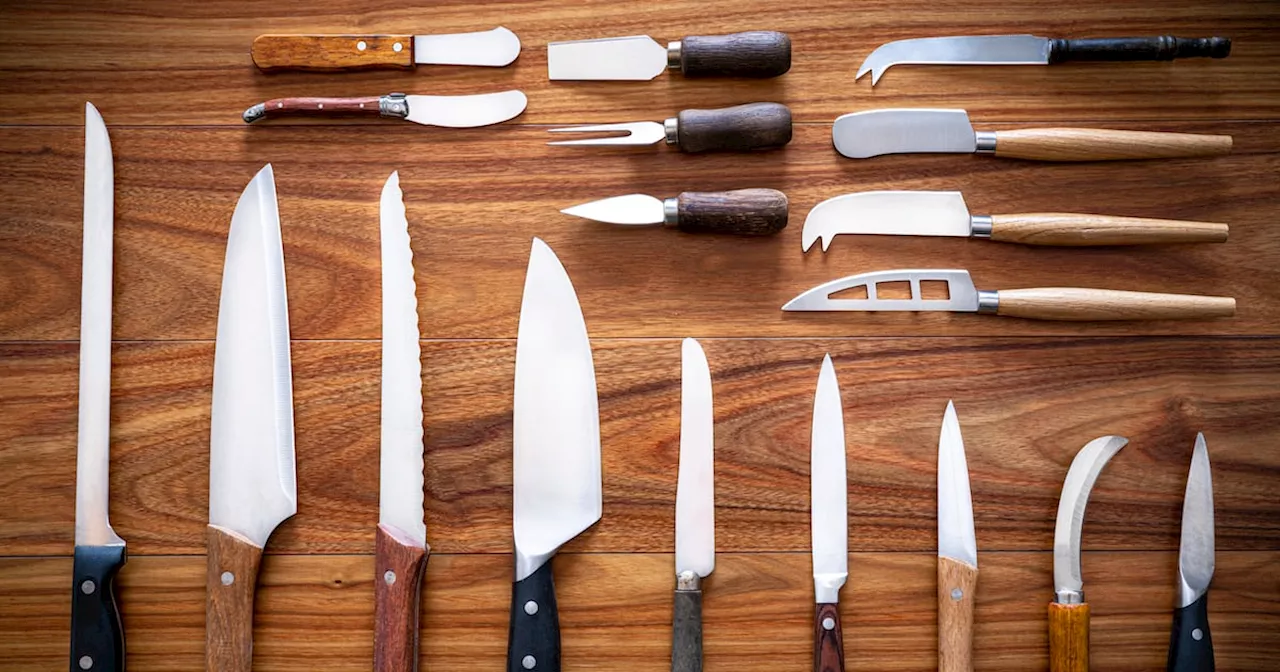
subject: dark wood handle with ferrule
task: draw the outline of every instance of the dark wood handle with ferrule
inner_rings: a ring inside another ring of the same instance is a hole
[[[207,531],[206,661],[206,670],[221,672],[252,672],[254,598],[257,577],[263,550],[244,537],[230,530],[209,524]]]
[[[1073,604],[1063,604],[1052,602],[1048,609],[1050,656],[1050,672],[1089,672],[1089,607],[1087,603]]]
[[[701,672],[703,663],[702,632],[702,589],[678,589],[674,592],[671,672]]]
[[[420,598],[422,576],[430,550],[425,544],[420,545],[398,528],[380,523],[376,531],[375,583],[375,672],[413,672],[417,671]]]
[[[71,649],[70,672],[82,672],[87,669],[96,672],[123,672],[125,663],[124,634],[114,592],[114,579],[127,560],[125,546],[76,546],[74,550],[71,610]]]
[[[997,131],[995,154],[1001,157],[1034,160],[1070,162],[1082,161],[1175,158],[1221,155],[1230,153],[1233,141],[1231,136],[1181,133],[1078,128],[1044,128]]]
[[[551,560],[547,560],[544,564],[527,577],[513,584],[509,629],[507,672],[561,672],[560,635],[558,613],[555,594]]]
[[[392,68],[406,69],[414,67],[413,50],[413,37],[409,35],[290,35],[268,34],[258,36],[253,42],[251,49],[252,60],[259,69],[266,71],[288,70],[335,71]]]
[[[750,31],[724,35],[684,37],[680,44],[680,68],[683,75],[690,77],[721,77],[770,78],[779,76],[787,72],[791,65],[791,40],[785,33],[774,31]]]
[[[1167,672],[1213,672],[1215,668],[1214,654],[1209,626],[1206,593],[1187,607],[1177,608],[1174,613],[1167,665]]]
[[[814,672],[843,672],[845,668],[844,660],[842,630],[838,605],[833,603],[818,603],[816,607],[814,623],[814,645],[813,668]]]
[[[682,192],[677,198],[678,215],[674,225],[681,231],[692,233],[719,233],[752,236],[775,234],[786,227],[788,219],[788,201],[786,195],[778,190],[762,188],[754,188],[719,192]]]
[[[1216,223],[1080,214],[1064,213],[1024,213],[1026,214],[992,215],[991,239],[996,241],[1049,246],[1088,246],[1226,242],[1229,231],[1228,225]]]
[[[1049,64],[1071,61],[1168,61],[1175,59],[1203,57],[1219,59],[1227,57],[1231,49],[1231,39],[1221,37],[1197,38],[1180,38],[1167,36],[1108,38],[1063,39],[1050,40]]]
[[[319,116],[358,116],[375,117],[382,116],[380,96],[371,97],[348,97],[344,98],[324,97],[301,97],[272,99],[249,108],[243,113],[242,118],[247,123],[253,123],[259,120],[292,116],[310,117]]]
[[[689,153],[713,151],[749,151],[778,148],[789,143],[792,137],[792,117],[788,106],[776,103],[752,103],[730,107],[706,110],[692,109],[679,112],[677,116],[677,143],[680,150]]]

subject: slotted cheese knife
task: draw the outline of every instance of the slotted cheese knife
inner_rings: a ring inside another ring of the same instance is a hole
[[[521,47],[518,37],[505,27],[499,27],[488,31],[431,35],[292,35],[273,34],[260,35],[252,42],[251,55],[256,66],[265,71],[287,70],[338,71],[390,68],[411,69],[420,64],[502,67],[516,60]]]

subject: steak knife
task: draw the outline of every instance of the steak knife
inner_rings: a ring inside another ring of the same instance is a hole
[[[564,268],[550,247],[535,237],[525,281],[516,346],[513,422],[513,525],[515,548],[515,580],[512,591],[507,672],[560,672],[559,624],[551,561],[557,550],[599,520],[602,513],[602,482],[597,388],[587,332],[574,289]]]
[[[939,672],[972,672],[972,635],[975,594],[978,576],[977,551],[969,477],[958,419],[953,405],[949,400],[944,416],[939,442],[937,486],[938,490],[938,638]]]
[[[269,163],[250,182],[238,201],[229,230],[218,314],[212,392],[206,622],[206,670],[221,672],[250,672],[252,667],[254,594],[263,548],[274,529],[297,511],[289,330],[282,246],[273,170]]]
[[[252,42],[251,55],[256,66],[264,71],[285,70],[336,71],[381,68],[411,69],[422,64],[484,66],[497,67],[506,66],[517,58],[521,47],[518,37],[505,27],[499,27],[488,31],[430,35],[260,35]]]
[[[114,590],[114,579],[126,560],[125,543],[109,525],[110,371],[111,346],[114,186],[112,152],[108,133],[101,115],[91,103],[85,103],[85,173],[83,207],[82,283],[79,370],[79,392],[75,530],[71,611],[70,671],[118,672],[125,668],[124,635]]]
[[[724,77],[769,78],[781,75],[789,70],[791,62],[791,41],[786,34],[774,31],[750,31],[719,36],[691,36],[672,42],[665,48],[650,37],[644,35],[548,43],[547,50],[549,80],[651,80],[669,68],[678,69],[686,77]]]
[[[848,577],[848,558],[847,483],[843,415],[839,386],[830,356],[826,355],[823,361],[815,394],[811,440],[811,540],[816,609],[814,623],[814,672],[844,672],[843,640],[838,597]]]
[[[252,123],[265,119],[293,116],[358,116],[402,119],[422,125],[456,128],[469,128],[496,124],[507,121],[521,114],[527,106],[527,97],[521,91],[512,90],[496,93],[454,96],[408,95],[401,93],[394,93],[379,97],[332,98],[309,97],[272,99],[250,107],[241,116],[246,123]]]
[[[1169,672],[1211,672],[1215,669],[1213,648],[1208,619],[1207,592],[1214,572],[1215,548],[1214,512],[1211,473],[1206,443],[1203,434],[1197,434],[1193,455],[1184,496],[1179,557],[1179,589],[1177,607],[1174,613],[1167,668]]]
[[[703,660],[702,637],[702,580],[713,572],[715,562],[713,412],[710,372],[704,352],[696,340],[687,337],[682,344],[681,430],[675,520],[675,552],[676,586],[673,604],[672,672],[701,672]]]

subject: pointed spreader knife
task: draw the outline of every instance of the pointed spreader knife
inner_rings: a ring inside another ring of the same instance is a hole
[[[252,42],[251,55],[256,66],[264,71],[283,70],[336,71],[378,68],[397,68],[408,69],[423,64],[502,67],[517,59],[521,47],[518,37],[505,27],[499,27],[488,31],[431,35],[260,35]]]
[[[773,189],[754,188],[720,192],[682,192],[677,197],[662,199],[642,194],[633,194],[602,199],[563,209],[562,213],[611,224],[640,226],[659,225],[689,233],[720,233],[752,236],[774,234],[786,227],[788,216],[788,202],[784,193]]]
[[[843,415],[840,390],[830,356],[826,355],[823,360],[815,394],[811,435],[811,545],[816,608],[814,622],[814,653],[813,668],[815,672],[841,672],[845,669],[841,621],[838,603],[839,592],[848,579],[848,548],[847,482]]]
[[[777,148],[786,145],[792,138],[792,118],[789,108],[779,103],[752,103],[730,107],[706,110],[691,109],[682,111],[661,123],[648,121],[555,128],[548,130],[554,133],[624,133],[619,136],[558,141],[551,141],[549,145],[572,146],[635,146],[652,145],[664,141],[684,152],[693,153],[712,151],[748,151]]]
[[[791,42],[786,34],[773,31],[751,31],[717,36],[691,36],[671,43],[665,48],[650,37],[644,35],[548,43],[547,51],[549,80],[651,80],[669,68],[677,68],[686,77],[722,77],[769,78],[781,75],[789,70],[791,62]]]
[[[469,128],[501,123],[519,115],[526,109],[527,97],[521,91],[513,90],[496,93],[454,96],[410,95],[394,93],[379,97],[331,98],[306,97],[273,99],[251,106],[242,115],[244,122],[251,123],[266,119],[294,116],[312,117],[347,116],[381,117],[400,119],[423,125],[456,128]]]
[[[682,344],[681,422],[675,521],[675,554],[676,586],[674,595],[672,641],[672,672],[701,672],[703,660],[702,641],[702,580],[713,572],[715,560],[713,414],[710,372],[704,352],[696,340],[687,337]]]
[[[958,419],[953,404],[949,401],[946,408],[939,439],[937,477],[938,511],[938,558],[937,575],[939,672],[972,672],[972,634],[975,594],[978,577],[977,550],[969,477]]]
[[[1212,672],[1215,667],[1214,656],[1207,611],[1207,592],[1213,576],[1215,563],[1215,549],[1214,510],[1211,473],[1206,443],[1203,434],[1197,434],[1183,502],[1179,556],[1179,586],[1177,604],[1174,614],[1167,667],[1168,672]]]

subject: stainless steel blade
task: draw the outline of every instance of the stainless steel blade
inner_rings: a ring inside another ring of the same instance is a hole
[[[811,541],[816,604],[831,604],[838,602],[838,592],[848,579],[848,551],[847,482],[843,415],[840,390],[831,359],[828,354],[824,358],[818,380],[814,403],[811,445]]]
[[[1080,560],[1080,539],[1088,497],[1097,478],[1110,459],[1129,442],[1126,438],[1116,436],[1105,436],[1093,440],[1084,446],[1073,459],[1064,483],[1057,513],[1054,540],[1054,583],[1060,601],[1071,601],[1070,597],[1063,599],[1064,594],[1082,596],[1082,576]]]
[[[922,311],[941,310],[959,312],[976,312],[978,308],[978,293],[967,271],[961,270],[925,270],[905,269],[874,272],[849,276],[824,283],[800,294],[782,307],[783,311]],[[912,295],[910,299],[878,298],[877,283],[909,283]],[[923,298],[921,282],[947,282],[948,298]],[[834,294],[856,288],[865,286],[866,298],[830,298]]]
[[[563,209],[562,213],[606,223],[625,225],[647,225],[662,224],[664,220],[664,211],[663,200],[645,194],[631,194],[598,200]]]
[[[574,140],[548,142],[547,145],[572,146],[608,146],[613,145],[634,146],[652,145],[666,140],[666,132],[663,124],[656,122],[643,121],[547,129],[553,133],[624,133],[625,135]]]
[[[840,153],[851,158],[867,158],[884,154],[929,152],[940,153],[972,153],[976,151],[976,137],[965,110],[927,109],[881,109],[842,115],[833,124],[833,143]]]
[[[527,106],[527,97],[521,91],[513,90],[495,93],[457,96],[406,95],[408,110],[407,120],[426,125],[459,128],[477,127],[500,123],[511,119],[521,114]]]
[[[424,502],[423,405],[416,287],[407,219],[397,172],[393,172],[384,185],[381,196],[380,219],[382,282],[381,436],[379,522],[397,528],[419,544],[425,544]]]
[[[570,279],[552,250],[541,239],[534,238],[524,288],[517,339],[514,394],[514,481],[513,485],[516,580],[522,580],[547,561],[559,547],[599,520],[602,512],[602,490],[598,399],[590,346],[584,320]]]
[[[501,67],[512,63],[520,53],[521,45],[517,35],[504,27],[498,27],[488,31],[449,34],[421,35],[414,37],[414,59],[417,64],[459,65]]]
[[[83,214],[82,286],[80,328],[78,434],[76,477],[75,545],[80,546],[125,545],[109,524],[109,445],[114,196],[113,160],[110,141],[105,124],[98,110],[90,103],[85,104],[85,165]]]
[[[945,412],[939,441],[937,486],[938,490],[938,519],[939,556],[950,558],[977,568],[977,552],[970,484],[963,441],[957,416],[953,404],[949,400]]]
[[[1215,563],[1215,547],[1214,510],[1211,472],[1206,443],[1203,434],[1198,433],[1196,440],[1184,496],[1179,557],[1179,589],[1178,608],[1188,607],[1206,593],[1213,576]]]
[[[818,239],[822,239],[822,251],[827,251],[834,236],[841,234],[937,236],[966,237],[970,235],[971,223],[969,212],[960,192],[922,191],[870,191],[842,195],[821,202],[810,211],[805,220],[802,235],[802,248],[807,251]]]
[[[916,64],[1012,65],[1016,64],[1047,65],[1050,51],[1050,40],[1032,35],[994,35],[990,36],[964,36],[909,39],[890,42],[877,47],[862,63],[855,80],[871,71],[873,87],[888,69],[894,65]]]
[[[667,49],[648,36],[633,36],[548,43],[547,50],[549,80],[650,80],[662,73],[668,66]]]
[[[677,575],[688,571],[705,578],[713,571],[715,558],[713,412],[711,381],[708,363],[700,344],[692,338],[684,338],[682,348],[681,430],[675,521],[675,562]]]
[[[273,173],[270,163],[256,175],[243,192],[232,217],[223,274],[217,324],[212,395],[210,464],[210,523],[237,533],[261,547],[278,524],[297,512],[289,329],[281,235]]]

